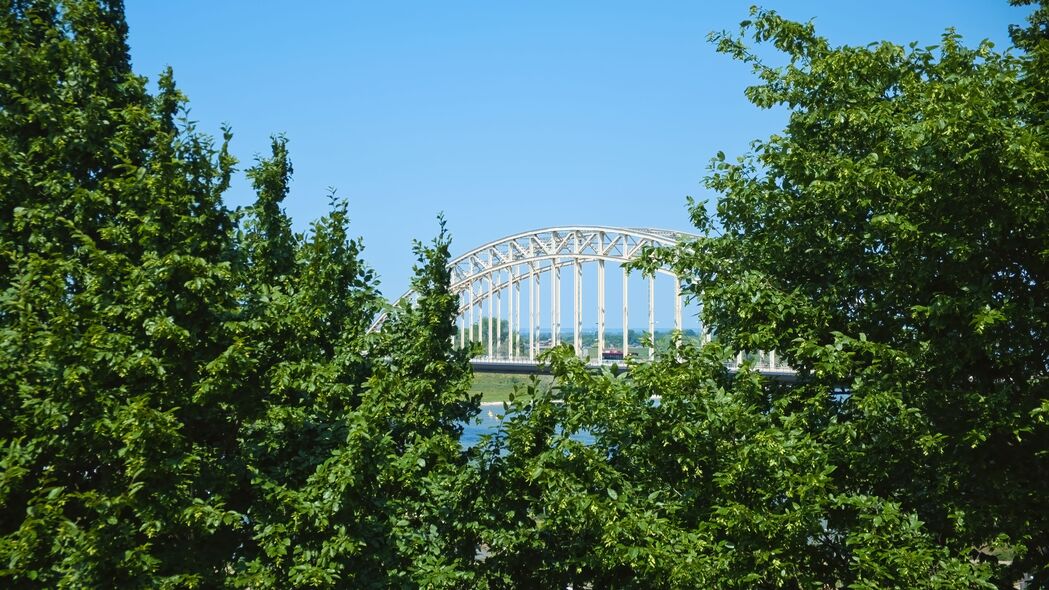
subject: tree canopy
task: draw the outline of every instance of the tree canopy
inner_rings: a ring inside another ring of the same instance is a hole
[[[117,0],[9,0],[0,7],[0,484],[0,584],[12,588],[507,588],[526,587],[697,588],[1049,587],[1049,192],[1047,113],[1049,9],[1039,4],[1011,33],[1015,47],[1003,52],[984,42],[969,48],[949,29],[938,46],[833,46],[807,25],[756,8],[737,32],[712,35],[717,50],[752,66],[759,81],[745,93],[758,108],[786,107],[788,126],[736,159],[718,153],[706,182],[719,195],[714,204],[691,202],[691,219],[706,237],[647,253],[638,270],[670,265],[717,335],[708,345],[677,338],[653,364],[632,364],[630,373],[592,372],[566,348],[550,353],[554,387],[534,383],[504,407],[504,425],[471,449],[460,445],[461,427],[478,413],[478,398],[470,392],[469,350],[452,347],[459,302],[449,288],[450,238],[441,219],[435,240],[415,245],[414,300],[388,307],[349,227],[349,206],[332,194],[330,211],[299,234],[281,208],[294,170],[284,136],[246,171],[257,196],[254,205],[231,211],[221,201],[236,165],[228,129],[219,142],[195,130],[170,70],[159,77],[155,93],[131,71],[122,6]],[[731,375],[722,362],[731,354],[773,349],[799,372],[795,382],[769,381],[749,366]],[[783,63],[763,62],[752,43],[772,45]],[[367,331],[379,311],[389,313],[381,332]]]
[[[777,350],[805,379],[787,394],[770,393],[773,404],[795,398],[800,415],[810,414],[832,470],[829,501],[848,504],[825,513],[827,530],[845,534],[871,510],[892,510],[915,520],[914,529],[960,559],[992,564],[992,578],[1005,585],[1032,571],[1045,586],[1049,559],[1049,508],[1043,486],[1049,479],[1049,431],[1046,420],[1049,367],[1049,134],[1046,129],[1046,8],[1042,6],[1013,35],[1021,51],[997,52],[988,41],[968,49],[950,29],[937,47],[899,46],[885,42],[862,47],[832,47],[807,24],[789,22],[770,12],[756,10],[739,35],[715,34],[718,50],[750,64],[761,81],[746,92],[758,107],[786,106],[791,114],[785,131],[754,143],[751,152],[735,160],[718,153],[706,185],[720,193],[712,217],[702,202],[690,205],[694,223],[711,236],[653,256],[649,263],[672,263],[704,306],[704,315],[727,347],[744,350]],[[774,45],[786,58],[783,66],[767,66],[743,41],[744,35]]]
[[[232,212],[221,203],[235,165],[228,130],[220,144],[195,130],[170,71],[161,74],[156,95],[130,69],[122,4],[116,1],[7,1],[0,10],[0,281],[0,575],[5,588],[114,587],[290,587],[424,585],[429,576],[441,577],[448,552],[460,555],[469,537],[444,518],[466,460],[458,441],[458,423],[476,412],[476,400],[465,394],[466,359],[447,344],[452,324],[446,273],[448,238],[443,232],[431,246],[418,245],[418,305],[395,310],[390,330],[380,336],[365,334],[381,303],[374,274],[361,259],[362,244],[349,236],[347,204],[333,198],[330,213],[297,236],[281,207],[293,171],[284,137],[274,137],[272,153],[247,170],[258,197],[254,205]]]

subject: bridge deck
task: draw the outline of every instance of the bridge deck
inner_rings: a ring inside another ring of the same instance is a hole
[[[550,374],[550,366],[527,360],[489,359],[480,358],[470,361],[475,373],[525,374]],[[772,369],[767,367],[758,367],[756,371],[775,381],[792,383],[797,380],[797,374],[793,370],[781,368]],[[625,363],[613,361],[605,361],[601,362],[591,362],[587,365],[594,369],[603,368],[611,368],[616,365],[620,371],[628,371],[629,367]],[[730,373],[736,373],[738,369],[734,364],[726,366]]]

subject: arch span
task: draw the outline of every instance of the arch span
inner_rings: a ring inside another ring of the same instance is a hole
[[[574,273],[573,340],[577,352],[582,352],[580,335],[583,299],[581,276],[583,264],[596,264],[598,268],[597,334],[598,350],[605,350],[605,263],[623,264],[635,260],[646,247],[674,245],[677,241],[698,237],[684,232],[649,228],[626,228],[602,226],[560,226],[527,231],[504,237],[479,246],[450,261],[451,290],[460,296],[460,345],[468,340],[487,340],[487,358],[496,358],[502,341],[502,299],[507,299],[507,337],[505,357],[534,359],[540,345],[536,331],[543,282],[550,287],[549,307],[551,340],[560,341],[562,324],[561,303],[561,275],[566,269]],[[520,318],[524,301],[521,290],[523,284],[528,287],[527,348],[523,345],[521,332],[526,325]],[[675,276],[675,327],[681,327],[681,296]],[[649,333],[654,331],[653,279],[649,278]],[[622,310],[624,327],[629,321],[629,305],[625,303]],[[489,333],[486,339],[479,332],[486,318]],[[377,329],[385,319],[385,314],[376,320],[371,329]],[[627,333],[624,329],[622,350],[628,350]],[[408,291],[399,300],[413,297],[414,293]],[[668,269],[659,269],[659,273],[674,276]],[[626,289],[626,274],[624,269],[623,285]],[[489,313],[485,316],[485,304]]]
[[[598,226],[560,226],[527,231],[497,239],[472,249],[449,262],[451,289],[460,299],[457,342],[460,347],[480,341],[487,354],[474,360],[485,366],[503,363],[519,363],[533,366],[540,349],[562,341],[562,275],[566,270],[572,276],[571,341],[578,355],[585,356],[582,337],[583,291],[583,265],[594,265],[597,269],[596,318],[596,356],[590,361],[600,363],[603,357],[622,355],[630,351],[629,330],[628,272],[622,269],[622,340],[612,344],[605,339],[606,315],[605,295],[607,284],[617,282],[606,277],[606,262],[619,266],[637,259],[646,247],[667,246],[698,237],[694,234],[663,229]],[[668,268],[656,270],[672,278],[675,329],[682,328],[682,299],[679,280]],[[655,277],[648,277],[647,309],[648,333],[655,334]],[[777,366],[774,353],[758,354],[759,365],[767,371],[790,370]],[[547,341],[543,341],[539,329],[540,319],[549,315]],[[378,329],[386,318],[384,313],[372,325],[372,330]],[[547,309],[541,309],[543,290],[548,290]],[[409,290],[398,300],[413,299],[415,294]],[[648,357],[653,359],[654,349],[648,348]],[[709,335],[701,328],[702,339]]]

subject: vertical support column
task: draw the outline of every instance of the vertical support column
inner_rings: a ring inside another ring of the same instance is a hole
[[[703,315],[702,300],[697,299],[698,304],[698,308],[696,314],[699,321],[699,342],[701,346],[706,344],[707,340],[706,325],[703,319]]]
[[[474,337],[475,325],[475,305],[476,307],[474,288],[474,282],[471,280],[470,287],[469,302],[470,306],[469,309],[469,339],[471,343],[477,341]]]
[[[675,320],[675,330],[682,331],[682,302],[680,281],[676,275],[673,275],[674,285],[674,294],[675,302],[674,300]]]
[[[500,275],[500,283],[495,292],[495,305],[496,309],[495,322],[496,322],[495,329],[496,334],[494,343],[496,356],[500,354],[500,349],[502,338],[501,322],[502,300],[502,293],[503,287],[501,279],[501,272]]]
[[[556,268],[557,285],[557,339],[556,344],[559,345],[562,343],[562,339],[561,335],[562,331],[563,310],[562,283],[561,268],[560,266]]]
[[[655,279],[655,274],[648,276],[648,314],[649,334],[652,341],[648,349],[648,356],[650,361],[654,360],[655,324],[654,314],[655,298],[655,291],[654,287]]]
[[[514,274],[513,267],[509,267],[508,272],[507,297],[508,303],[508,313],[507,318],[508,320],[507,357],[513,360],[514,354],[513,350],[514,318],[514,304],[515,300],[513,291],[514,283]]]
[[[536,355],[536,333],[541,314],[537,294],[541,295],[539,280],[539,275],[532,266],[530,270],[530,274],[529,289],[530,293],[529,318],[529,360],[534,362]]]
[[[520,279],[512,286],[515,290],[514,300],[516,303],[516,307],[515,320],[516,330],[512,332],[513,351],[513,356],[520,356],[520,342],[521,320],[521,304],[520,283]]]
[[[579,256],[581,250],[580,235],[578,231],[573,231],[573,252],[575,255],[573,262],[573,305],[573,348],[577,359],[582,355],[582,268]]]
[[[487,334],[488,341],[487,350],[488,356],[490,359],[493,355],[493,326],[492,322],[493,314],[493,304],[494,300],[493,293],[493,280],[490,275],[488,278],[488,311]]]
[[[628,285],[628,271],[624,266],[622,269],[622,302],[623,306],[622,313],[623,324],[622,347],[622,352],[625,359],[629,353],[629,326],[628,322],[629,316],[628,310],[629,310],[628,300],[629,296]]]
[[[605,260],[599,260],[597,273],[598,295],[598,300],[597,313],[598,317],[597,332],[597,361],[601,363],[603,353],[605,346],[604,342],[605,322]]]
[[[458,330],[459,342],[458,348],[460,349],[464,348],[465,340],[465,318],[462,314],[458,318]]]
[[[551,307],[551,341],[552,346],[557,346],[560,342],[560,327],[561,312],[560,289],[560,269],[557,265],[557,260],[553,259],[551,269],[552,276],[551,287],[552,298]]]
[[[576,356],[579,357],[582,353],[582,341],[581,337],[582,319],[582,267],[581,262],[577,259],[574,263],[574,297],[573,306],[574,318],[573,341]]]
[[[704,320],[700,326],[701,340],[701,344],[706,344],[711,342],[711,335],[708,329],[708,327]],[[699,306],[700,304],[699,315],[702,320],[703,312],[703,303],[700,299]]]

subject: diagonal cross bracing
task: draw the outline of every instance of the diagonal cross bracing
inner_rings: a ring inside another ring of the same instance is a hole
[[[604,267],[605,262],[624,264],[639,258],[645,247],[669,246],[698,237],[682,232],[649,228],[627,228],[596,226],[566,226],[531,230],[495,240],[466,252],[449,263],[451,290],[460,297],[457,341],[460,347],[487,336],[487,356],[482,363],[533,363],[542,344],[537,333],[540,318],[550,313],[551,336],[561,341],[561,284],[563,271],[573,278],[572,341],[578,354],[586,354],[580,349],[581,311],[583,306],[581,266],[593,262],[598,268],[598,349],[603,352],[606,310],[604,301],[609,279]],[[775,352],[748,354],[757,360],[760,371],[771,373],[794,373],[790,368],[777,363]],[[681,283],[669,268],[660,268],[656,272],[674,277],[674,327],[681,329],[682,304]],[[654,332],[654,310],[653,279],[649,277],[647,298],[649,332]],[[623,325],[628,327],[627,276],[623,268]],[[543,289],[551,292],[550,308],[544,308],[541,303]],[[378,330],[386,318],[382,313],[369,330]],[[409,290],[401,299],[414,300],[416,295]],[[502,326],[503,316],[508,324],[504,343]],[[623,352],[627,347],[627,332],[623,330]],[[704,328],[702,338],[706,342],[710,337]],[[504,299],[507,303],[506,316],[502,315]],[[522,292],[521,283],[528,283],[528,289]]]
[[[626,228],[595,226],[566,226],[539,229],[508,236],[485,244],[462,255],[450,262],[452,291],[461,293],[464,301],[462,310],[466,311],[472,306],[483,306],[486,302],[485,292],[472,286],[479,281],[491,281],[504,289],[529,278],[529,272],[512,272],[513,280],[505,281],[493,275],[523,265],[533,272],[547,272],[574,262],[591,262],[602,260],[624,263],[636,259],[645,246],[668,246],[696,236],[682,232],[645,228]],[[371,330],[378,329],[386,317],[383,313],[372,325]],[[414,293],[408,291],[402,298],[414,299]],[[472,292],[475,296],[471,299],[466,295]]]

